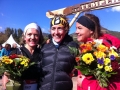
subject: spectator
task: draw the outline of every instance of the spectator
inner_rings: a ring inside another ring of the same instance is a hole
[[[16,43],[13,43],[11,49],[11,51],[16,50],[14,49],[18,48]]]
[[[10,44],[6,44],[4,48],[2,48],[0,56],[5,56],[3,55],[9,56],[11,51],[11,45]]]

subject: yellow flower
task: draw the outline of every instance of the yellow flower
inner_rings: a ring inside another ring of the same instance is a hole
[[[113,70],[111,66],[109,72],[112,72]]]
[[[100,69],[104,68],[103,67],[103,65],[101,64],[97,64],[97,67]]]
[[[108,50],[108,49],[109,48],[104,45],[100,44],[97,48],[99,52],[100,51],[104,52]]]
[[[26,63],[25,62],[24,67],[27,67],[28,65],[28,63]]]
[[[97,57],[95,58],[101,58],[106,57],[106,54],[104,52],[100,51],[96,51],[95,53],[94,51],[94,55]]]
[[[8,56],[4,56],[3,55],[2,60],[5,59],[9,59],[9,57]]]
[[[114,55],[115,57],[119,57],[118,53],[116,52],[112,49],[109,53],[109,56]]]
[[[19,64],[24,65],[26,63],[23,61]]]
[[[21,61],[24,59],[20,58],[18,59]]]
[[[87,53],[82,56],[82,60],[87,64],[91,64],[92,61],[94,61],[94,59],[91,53]]]
[[[25,59],[25,62],[28,63],[30,61],[27,59]]]
[[[112,67],[110,66],[105,66],[105,71],[111,72],[112,71]]]
[[[14,61],[11,59],[3,59],[2,62],[4,62],[6,64],[10,64]]]
[[[106,65],[107,65],[112,61],[108,58],[105,58],[104,63]]]

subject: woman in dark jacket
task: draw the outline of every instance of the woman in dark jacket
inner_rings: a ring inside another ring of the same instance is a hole
[[[74,67],[75,62],[75,58],[74,54],[71,54],[69,47],[76,47],[77,49],[77,45],[73,40],[68,34],[69,28],[69,24],[65,16],[61,15],[57,15],[52,19],[51,24],[51,28],[50,32],[51,34],[51,39],[49,43],[44,45],[42,48],[42,63],[44,75],[44,78],[42,80],[41,86],[39,90],[72,90],[73,84],[70,75]]]
[[[42,68],[40,67],[41,57],[40,48],[37,48],[38,43],[39,44],[42,44],[43,40],[43,38],[41,30],[39,26],[35,23],[31,23],[27,25],[24,30],[23,35],[23,39],[24,43],[25,43],[23,47],[17,48],[13,51],[12,50],[11,54],[17,54],[25,56],[30,59],[30,62],[35,62],[36,64],[31,66],[26,70],[23,72],[22,77],[23,82],[24,80],[24,85],[28,84],[27,83],[27,81],[32,82],[31,84],[35,84],[33,85],[37,87],[38,85],[38,80],[39,82],[42,74]],[[5,85],[7,77],[4,74],[3,79],[3,85],[5,89]],[[34,88],[34,90],[39,90],[36,88]],[[27,88],[25,85],[24,88]]]

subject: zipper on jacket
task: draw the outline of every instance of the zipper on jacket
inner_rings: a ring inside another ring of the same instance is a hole
[[[56,70],[56,62],[58,51],[59,49],[57,47],[56,51],[55,60],[53,66],[53,77],[52,82],[52,86],[51,90],[53,90],[55,81],[55,78],[54,78]]]

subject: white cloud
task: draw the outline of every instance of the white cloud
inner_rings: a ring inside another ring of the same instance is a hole
[[[118,11],[116,12],[120,12],[120,6],[115,6],[117,7],[113,7],[112,10],[113,12]]]

